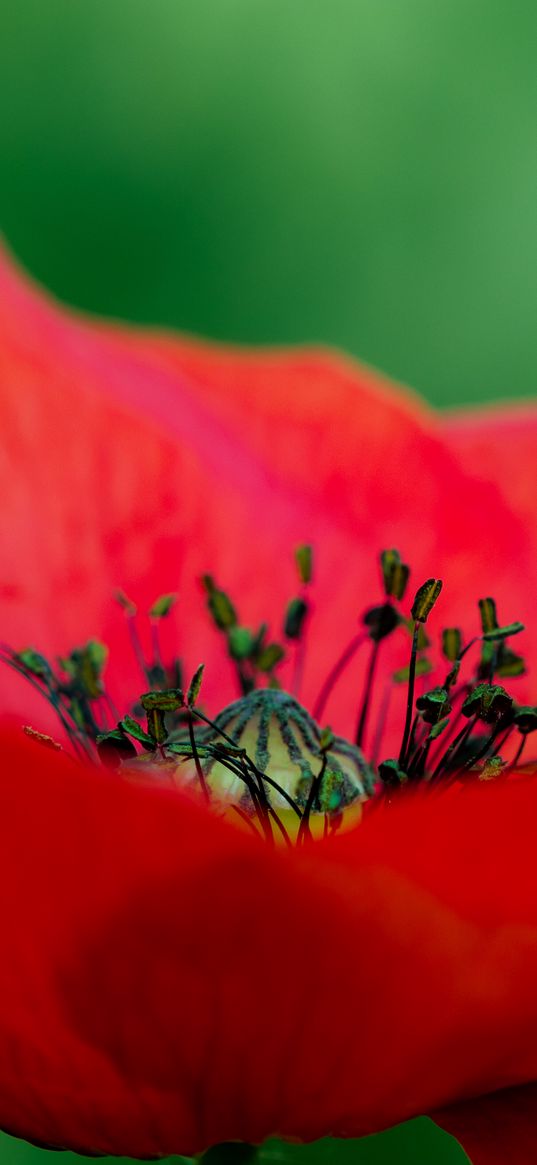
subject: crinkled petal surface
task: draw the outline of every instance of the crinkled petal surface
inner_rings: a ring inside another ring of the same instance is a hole
[[[311,703],[339,651],[353,635],[362,609],[379,598],[376,556],[383,546],[395,544],[412,563],[415,585],[432,574],[446,578],[440,613],[443,623],[458,621],[473,631],[474,599],[493,589],[503,619],[529,619],[537,569],[528,527],[536,521],[502,479],[485,474],[460,452],[457,434],[444,435],[442,422],[410,393],[392,388],[373,373],[336,354],[310,350],[243,352],[95,322],[60,308],[25,280],[5,254],[0,263],[0,402],[3,436],[0,464],[2,499],[0,601],[1,635],[18,648],[29,643],[45,652],[59,652],[90,636],[104,638],[122,664],[116,695],[132,697],[136,671],[126,668],[127,635],[110,593],[123,586],[143,609],[160,593],[180,590],[176,627],[178,646],[191,670],[203,659],[207,664],[204,694],[215,709],[235,694],[219,646],[206,618],[197,579],[207,569],[238,599],[243,620],[255,625],[268,616],[277,634],[283,606],[295,588],[291,551],[298,542],[311,540],[318,550],[315,635],[311,635],[303,698]],[[355,714],[356,683],[341,688],[329,711],[336,730],[351,731]],[[11,675],[1,674],[3,708],[30,708],[28,692]],[[517,473],[534,458],[530,446],[519,449]],[[485,441],[491,459],[502,436],[496,428]],[[532,657],[537,660],[537,632],[527,639]]]
[[[10,736],[3,740],[0,791],[0,876],[3,942],[11,957],[0,961],[0,1124],[19,1135],[57,1146],[138,1156],[196,1151],[224,1139],[259,1140],[272,1133],[312,1140],[325,1134],[357,1136],[468,1097],[537,1079],[537,904],[534,847],[537,825],[537,785],[532,781],[404,802],[396,809],[374,812],[356,832],[299,851],[272,850],[174,791],[80,771],[64,757]],[[515,1129],[509,1160],[518,1159]]]

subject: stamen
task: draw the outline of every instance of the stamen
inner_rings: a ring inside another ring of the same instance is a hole
[[[373,770],[377,770],[383,736],[387,721],[388,714],[393,688],[393,684],[388,681],[385,685],[380,708],[377,719],[375,734],[371,748],[370,763]]]
[[[404,770],[406,762],[406,757],[411,726],[414,701],[414,693],[416,666],[418,637],[420,624],[416,622],[414,627],[411,650],[408,686],[406,715],[402,741],[399,756],[399,764]]]
[[[266,772],[261,774],[251,760],[247,756],[243,748],[239,752],[256,777],[263,776],[263,780],[273,787],[301,820],[302,811],[296,802],[289,793],[272,778],[268,776]],[[218,722],[211,720],[197,708],[196,716],[212,728],[217,735],[221,736],[233,746],[236,746],[236,739],[240,739],[240,734],[236,738],[227,734],[223,729],[225,725],[233,720],[233,710],[237,705],[231,705],[227,710],[219,715]],[[246,710],[240,732],[249,719],[249,710]],[[233,731],[236,732],[236,725]]]
[[[453,763],[457,752],[461,750],[473,730],[477,721],[477,715],[474,719],[465,725],[449,746],[441,758],[431,777],[431,781],[436,781],[442,773],[445,773],[453,769]]]
[[[338,680],[342,675],[360,647],[369,638],[368,634],[361,633],[353,637],[330,672],[321,689],[314,705],[313,712],[314,719],[318,722],[322,720],[328,700]]]
[[[242,761],[256,783],[260,824],[265,831],[271,821],[282,837],[284,832],[297,839],[308,806],[308,818],[313,811],[328,815],[330,825],[340,818],[342,809],[372,792],[373,785],[360,752],[347,742],[320,732],[305,710],[289,695],[280,691],[265,689],[250,694],[229,707],[213,721],[203,713],[195,712],[214,732],[205,737],[200,760],[212,796],[226,803],[229,797],[237,798],[226,771],[239,776],[236,760],[223,758],[214,751],[214,742],[220,735],[232,741],[234,750],[240,749]],[[326,774],[329,783],[324,785],[316,777],[315,758],[321,759],[328,740],[330,749]],[[281,813],[289,805],[298,820],[298,830],[286,825]],[[187,755],[183,744],[172,743],[169,749]],[[248,813],[248,803],[241,798],[240,807]]]
[[[160,640],[160,623],[163,618],[167,618],[178,597],[171,593],[162,596],[155,601],[150,609],[149,614],[153,660],[151,666],[148,670],[151,686],[163,689],[167,687],[166,671],[163,664]]]
[[[440,593],[442,586],[442,581],[431,578],[417,590],[411,612],[411,616],[414,621],[414,626],[410,659],[406,716],[402,742],[399,757],[399,765],[404,769],[406,764],[413,709],[418,641],[421,625],[425,623]]]
[[[145,683],[148,679],[148,671],[136,625],[136,621],[137,609],[135,605],[121,590],[117,590],[114,596],[119,605],[121,606],[125,614],[131,646],[141,674]]]
[[[284,634],[287,639],[295,642],[293,677],[291,686],[292,694],[297,698],[300,691],[305,666],[308,617],[310,613],[310,605],[307,595],[307,591],[312,581],[313,575],[313,554],[311,546],[304,545],[297,548],[295,558],[301,590],[300,595],[290,601],[287,608],[284,624]]]
[[[322,763],[318,774],[312,779],[310,788],[297,838],[297,844],[303,843],[306,836],[311,837],[309,822],[312,810],[316,801],[318,801],[326,771],[328,756],[328,752],[333,742],[333,738],[329,729],[322,737],[321,741]]]
[[[400,600],[404,597],[410,574],[410,569],[408,565],[402,561],[399,552],[394,549],[383,551],[380,556],[381,569],[385,593],[388,598],[392,597]]]
[[[355,739],[357,747],[362,747],[363,743],[374,680],[380,644],[380,639],[375,639],[372,645],[361,708],[359,716]]]
[[[496,679],[522,675],[526,664],[506,642],[524,629],[520,621],[499,626],[494,599],[480,599],[481,633],[463,645],[462,632],[453,626],[442,631],[442,652],[451,667],[442,682],[416,695],[416,680],[432,670],[425,626],[443,584],[432,577],[417,590],[409,620],[398,609],[408,584],[409,568],[394,549],[379,556],[385,600],[362,615],[363,629],[353,637],[330,671],[315,702],[313,719],[292,694],[283,691],[276,671],[286,652],[263,622],[255,632],[240,624],[235,605],[209,574],[202,581],[215,628],[224,635],[242,696],[211,719],[199,704],[203,664],[195,672],[185,697],[182,689],[180,660],[165,666],[159,635],[160,621],[170,613],[176,595],[162,595],[148,612],[152,646],[152,664],[146,664],[136,623],[136,606],[121,592],[116,596],[126,615],[134,655],[149,687],[129,713],[119,717],[102,680],[107,650],[95,639],[73,650],[54,667],[33,648],[17,653],[0,643],[0,660],[26,679],[55,710],[76,756],[98,761],[114,771],[144,766],[177,784],[196,782],[206,805],[235,814],[249,830],[272,845],[278,837],[287,846],[332,833],[361,811],[362,800],[389,805],[402,785],[420,781],[433,790],[448,783],[504,778],[518,768],[530,732],[537,731],[537,706],[518,706]],[[357,721],[355,745],[318,726],[328,701],[364,641],[371,643]],[[300,592],[288,603],[282,624],[284,635],[294,653],[292,687],[298,692],[304,667],[306,632],[311,616],[312,547],[302,546],[296,553]],[[381,641],[401,627],[411,632],[410,661],[386,682],[374,729],[370,765],[361,751],[371,713],[374,683],[379,666]],[[399,758],[377,761],[394,683],[407,683],[406,710]],[[481,644],[479,661],[471,679],[459,679],[466,656],[477,641]],[[521,737],[508,764],[501,755],[515,729]],[[30,727],[26,731],[48,747],[61,747],[51,738]],[[144,711],[147,728],[136,718]],[[486,733],[476,731],[479,724],[487,726]]]
[[[36,652],[30,649],[16,654],[6,645],[0,645],[0,660],[21,676],[51,705],[68,737],[75,752],[82,759],[93,758],[93,751],[90,743],[86,738],[73,718],[69,709],[65,707],[50,668],[46,660]]]
[[[62,745],[49,735],[40,732],[29,725],[23,725],[23,733],[38,743],[53,751],[62,751]]]
[[[522,737],[512,762],[511,764],[511,768],[516,768],[520,761],[522,757],[525,747],[527,739],[526,735]]]

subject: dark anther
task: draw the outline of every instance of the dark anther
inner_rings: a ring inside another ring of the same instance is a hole
[[[140,696],[140,701],[145,711],[156,709],[166,712],[176,711],[181,708],[184,702],[184,693],[179,689],[170,689],[165,691],[153,691],[145,693]]]
[[[495,667],[495,675],[501,678],[510,678],[524,674],[526,670],[525,660],[522,656],[512,650],[509,646],[500,641],[497,648]]]
[[[254,639],[251,633],[247,628],[240,626],[229,627],[228,634],[228,646],[230,657],[236,661],[242,661],[249,658],[253,651],[254,643]]]
[[[425,693],[416,700],[416,708],[421,714],[424,721],[433,726],[446,717],[452,711],[448,693],[444,687],[438,686]]]
[[[123,761],[128,761],[137,755],[135,746],[122,729],[118,728],[107,733],[98,735],[96,739],[97,752],[101,761],[107,768],[118,769]]]
[[[399,552],[394,549],[382,551],[380,558],[383,581],[385,591],[387,598],[393,598],[400,600],[404,597],[410,573],[410,569],[408,565],[402,562]]]
[[[466,698],[463,703],[461,709],[462,714],[468,718],[475,716],[487,723],[491,724],[506,723],[513,710],[513,701],[504,688],[499,685],[480,683],[474,689]]]
[[[494,642],[504,640],[512,636],[521,632],[525,629],[524,625],[519,620],[508,625],[494,628],[483,633],[482,638],[486,641],[490,641]]]
[[[237,624],[237,616],[236,611],[230,599],[225,592],[216,586],[211,575],[205,574],[201,579],[207,595],[208,608],[215,624],[221,630],[225,630]]]
[[[189,708],[194,707],[198,699],[201,687],[205,664],[200,664],[192,676],[186,698],[186,702]],[[176,694],[180,701],[178,707],[181,707],[184,701],[183,693],[179,691]]]
[[[269,643],[261,648],[255,659],[256,667],[263,672],[270,673],[279,662],[284,658],[285,652],[281,645],[274,643]]]
[[[411,611],[412,619],[421,623],[425,623],[438,598],[442,588],[442,581],[432,578],[424,583],[417,591]]]
[[[368,630],[370,638],[374,641],[379,641],[391,634],[400,623],[400,617],[394,606],[390,602],[369,608],[364,614],[362,618],[365,626]]]
[[[520,706],[515,710],[514,717],[514,723],[519,732],[525,736],[537,730],[537,707],[533,706]]]
[[[149,611],[149,617],[153,619],[159,619],[167,617],[175,603],[177,599],[177,595],[175,593],[171,593],[160,596],[152,605]]]
[[[496,630],[499,626],[497,618],[496,605],[495,600],[490,597],[478,600],[481,622],[482,631],[483,635]]]
[[[137,613],[137,607],[127,595],[120,589],[116,589],[113,596],[115,600],[129,618],[133,618]]]
[[[28,648],[14,654],[13,658],[32,674],[35,675],[48,682],[53,679],[52,669],[44,656],[32,649]]]
[[[311,583],[313,575],[313,551],[311,545],[301,545],[296,548],[295,553],[295,557],[299,578],[302,584],[306,585]]]
[[[445,657],[449,662],[454,663],[459,659],[462,647],[462,634],[459,628],[447,628],[442,631],[442,650]]]
[[[380,763],[378,770],[380,781],[387,787],[393,789],[397,789],[407,782],[408,777],[406,773],[401,767],[399,763],[396,759],[389,759]]]
[[[82,695],[92,700],[98,699],[104,692],[102,677],[108,654],[108,648],[97,640],[90,640],[85,645],[73,649],[69,656],[61,661],[61,666],[70,678],[73,684],[78,690],[77,694]]]
[[[184,694],[180,689],[144,693],[139,699],[146,714],[147,720],[147,732],[157,744],[164,744],[168,735],[165,723],[165,713],[174,712],[182,708],[184,703]]]
[[[127,715],[118,723],[118,728],[128,734],[129,737],[141,744],[145,751],[154,752],[156,745],[155,739],[141,727],[137,720],[132,717]]]
[[[289,602],[285,616],[284,625],[284,633],[286,638],[294,640],[301,638],[305,618],[308,612],[308,604],[303,597],[298,597],[293,599]]]

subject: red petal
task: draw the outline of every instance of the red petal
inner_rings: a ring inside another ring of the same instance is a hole
[[[476,410],[469,409],[446,414],[443,423],[446,439],[456,452],[463,465],[470,467],[483,480],[493,485],[516,511],[527,519],[533,536],[537,533],[534,502],[537,485],[537,466],[535,456],[537,417],[535,406],[531,401],[488,407]]]
[[[443,420],[444,437],[463,468],[475,475],[490,492],[491,499],[500,495],[502,502],[523,522],[527,559],[537,563],[537,520],[535,504],[537,493],[537,410],[534,402],[528,401],[446,414]],[[521,558],[522,583],[527,592],[517,607],[518,615],[527,625],[527,634],[520,641],[521,649],[529,648],[528,657],[533,662],[533,675],[537,658],[537,625],[534,600],[535,593],[532,570],[522,565]],[[513,591],[513,599],[508,599],[508,606],[500,612],[502,619],[510,619],[509,610],[514,609],[513,602],[517,601]],[[491,575],[491,590],[495,594],[495,583]]]
[[[480,1099],[461,1104],[434,1115],[436,1122],[459,1141],[469,1156],[473,1165],[534,1165],[537,1158],[537,1084],[505,1090]]]
[[[475,1094],[537,1078],[537,904],[534,842],[537,826],[537,783],[525,782],[442,798],[433,795],[372,816],[356,833],[300,853],[274,852],[174,792],[129,784],[121,779],[81,773],[61,757],[26,741],[5,740],[0,788],[0,876],[4,957],[0,962],[0,1125],[40,1142],[128,1155],[190,1153],[216,1141],[236,1138],[256,1141],[271,1133],[308,1139],[327,1134],[356,1136]]]
[[[203,659],[208,663],[204,693],[218,708],[234,693],[220,645],[205,616],[195,578],[210,569],[238,599],[244,619],[254,624],[268,616],[278,634],[282,609],[296,585],[291,550],[299,541],[312,540],[318,550],[315,633],[311,635],[304,696],[311,703],[337,654],[353,634],[361,609],[378,598],[377,553],[384,545],[397,545],[413,564],[415,584],[434,573],[445,576],[441,620],[471,622],[473,599],[492,585],[507,618],[524,618],[535,581],[536,556],[529,554],[524,523],[495,489],[478,483],[447,448],[433,414],[415,398],[338,355],[312,351],[248,353],[97,324],[61,309],[23,280],[6,258],[0,267],[0,397],[5,455],[0,470],[3,518],[0,614],[14,647],[30,643],[46,652],[62,651],[90,635],[105,638],[121,665],[124,697],[136,690],[140,680],[124,666],[129,649],[121,617],[110,598],[113,587],[123,586],[144,608],[161,592],[180,589],[177,643],[191,670]],[[350,731],[354,721],[356,680],[342,686],[329,712],[335,728]],[[3,681],[3,707],[29,708],[27,690],[6,674]],[[29,717],[46,727],[39,711]]]

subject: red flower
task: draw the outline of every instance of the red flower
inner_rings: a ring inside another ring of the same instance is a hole
[[[418,1113],[537,1079],[537,890],[533,852],[537,813],[537,787],[531,782],[418,801],[370,818],[359,831],[294,853],[269,851],[181,795],[78,772],[65,759],[7,734],[0,783],[0,860],[6,957],[0,967],[0,1125],[28,1138],[88,1150],[144,1155],[196,1151],[220,1139],[363,1134]],[[0,274],[0,384],[4,453],[1,469],[4,553],[0,591],[5,638],[55,653],[95,633],[119,656],[125,654],[124,630],[109,601],[112,588],[123,584],[143,608],[164,590],[181,589],[180,649],[191,667],[208,660],[206,698],[215,711],[233,694],[195,585],[207,568],[239,597],[246,622],[277,615],[289,593],[291,549],[306,539],[320,546],[315,626],[303,697],[310,704],[362,607],[374,599],[374,557],[379,546],[398,544],[421,576],[446,575],[443,622],[469,625],[473,600],[492,590],[505,617],[528,621],[529,658],[537,659],[535,522],[531,502],[537,469],[530,442],[536,411],[524,410],[505,439],[503,415],[441,421],[416,401],[341,358],[320,353],[239,353],[93,323],[62,313],[23,282],[6,260]],[[495,1101],[480,1140],[472,1141],[475,1106],[452,1109],[443,1122],[464,1133],[477,1165],[504,1160],[503,1128],[513,1163],[533,1160],[528,1131],[533,1091],[517,1089]],[[46,728],[42,710],[8,672],[1,676],[3,706]],[[357,703],[350,683],[339,695],[331,717],[338,731],[350,731]],[[133,695],[133,676],[122,671],[117,698]]]
[[[530,450],[537,413],[524,408],[504,451],[505,414],[487,413],[481,427],[472,419],[443,420],[412,396],[338,355],[306,350],[247,353],[91,322],[62,311],[36,291],[5,260],[0,269],[0,404],[4,452],[1,463],[2,529],[1,619],[12,644],[33,643],[49,654],[97,634],[116,656],[125,654],[125,631],[110,600],[114,588],[124,586],[142,610],[160,593],[179,589],[179,648],[191,671],[202,660],[216,662],[207,670],[204,691],[219,708],[234,694],[227,667],[219,667],[214,636],[199,598],[198,578],[207,569],[239,599],[245,622],[278,618],[293,584],[292,547],[307,540],[319,548],[316,584],[316,628],[302,697],[311,704],[328,668],[348,639],[363,608],[376,599],[378,548],[395,544],[411,563],[416,579],[436,574],[446,579],[441,620],[473,629],[475,600],[483,593],[493,593],[504,619],[518,618],[527,625],[525,651],[537,662],[537,620],[533,617],[537,578],[537,524],[530,505],[537,488],[537,463]],[[355,720],[355,694],[350,685],[330,712],[336,730],[348,730]],[[28,692],[1,673],[3,708],[20,712],[22,694],[28,708]],[[124,677],[123,695],[132,695],[135,671]]]

